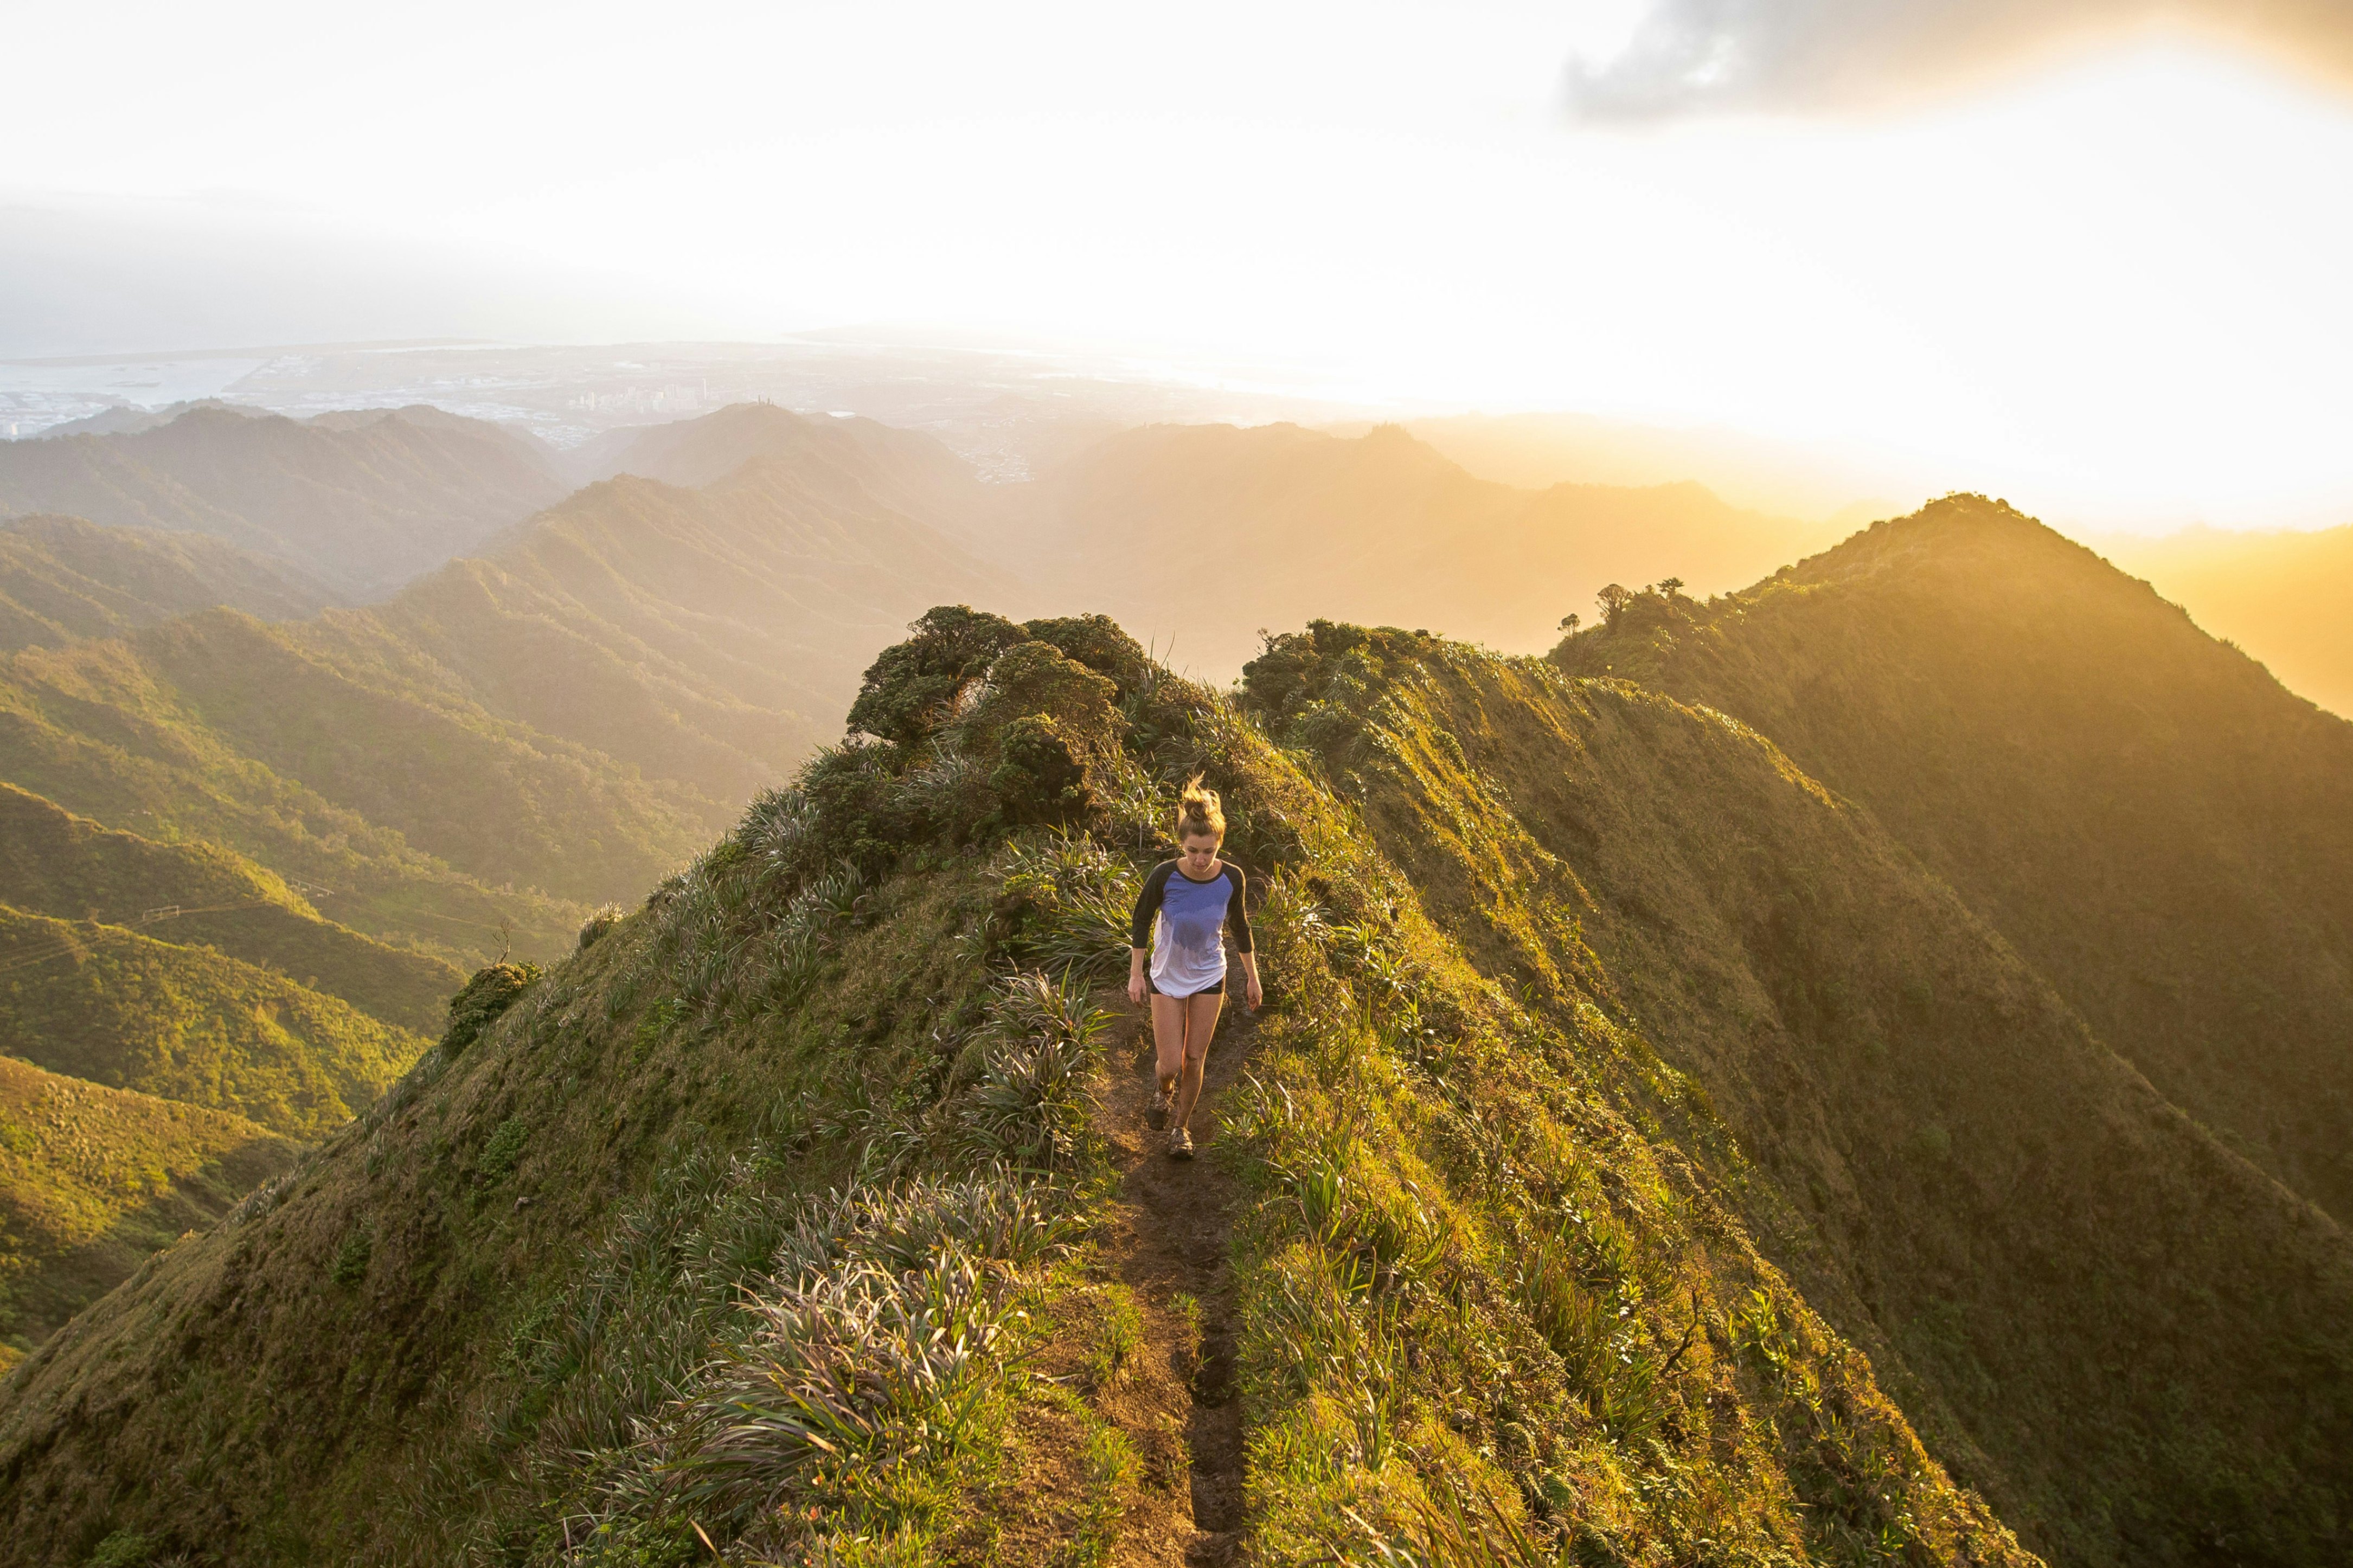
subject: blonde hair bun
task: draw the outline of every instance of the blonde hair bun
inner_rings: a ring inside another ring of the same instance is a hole
[[[1176,817],[1176,837],[1179,843],[1188,837],[1208,835],[1222,838],[1227,828],[1219,792],[1205,786],[1201,773],[1196,773],[1185,784],[1180,794]]]

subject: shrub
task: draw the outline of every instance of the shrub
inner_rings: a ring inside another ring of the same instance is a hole
[[[447,1055],[453,1058],[469,1047],[542,973],[537,964],[501,963],[477,971],[449,1002],[448,1026],[441,1043]]]
[[[141,1532],[126,1529],[115,1531],[100,1542],[85,1561],[85,1568],[136,1568],[149,1562],[157,1543],[153,1539]]]
[[[1015,719],[997,733],[997,763],[987,781],[997,798],[1000,819],[1011,826],[1069,823],[1083,817],[1093,805],[1084,766],[1053,721],[1041,714],[1029,714]]]
[[[596,910],[583,925],[578,933],[576,951],[585,952],[611,931],[625,917],[625,912],[617,906],[608,904]]]
[[[1066,658],[1113,680],[1123,699],[1130,692],[1151,682],[1154,671],[1147,651],[1107,616],[1088,615],[1079,616],[1030,620],[1023,627],[1030,638],[1050,645]]]
[[[329,1275],[332,1283],[346,1288],[356,1285],[365,1278],[372,1258],[374,1235],[364,1224],[353,1227],[330,1265]]]
[[[527,1124],[520,1117],[508,1117],[496,1127],[483,1146],[478,1168],[483,1179],[494,1181],[509,1173],[518,1162],[526,1145],[528,1131]]]
[[[868,669],[847,719],[851,729],[908,748],[920,744],[950,715],[965,688],[1003,649],[1029,639],[1022,627],[999,616],[956,605],[934,607],[909,626],[913,637],[884,650]]]

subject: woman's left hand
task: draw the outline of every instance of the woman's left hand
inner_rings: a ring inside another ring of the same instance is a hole
[[[1246,1004],[1249,1010],[1254,1013],[1262,1005],[1263,998],[1262,985],[1255,974],[1248,977],[1246,984]]]

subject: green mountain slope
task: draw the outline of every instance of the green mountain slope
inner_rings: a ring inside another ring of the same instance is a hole
[[[365,1016],[340,1000],[205,948],[180,946],[94,921],[62,921],[0,907],[0,1052],[91,1082],[228,1111],[282,1132],[315,1138],[366,1106],[417,1058],[427,1043],[417,1036]]]
[[[290,566],[255,556],[203,535],[105,527],[73,518],[34,515],[0,523],[0,651],[35,645],[55,647],[77,638],[116,636],[191,611],[224,605],[269,621],[313,615],[335,600],[333,595]]]
[[[2233,1147],[2344,1220],[2353,1212],[2353,726],[2285,692],[2259,664],[2201,634],[2182,613],[2086,550],[1997,503],[1956,497],[1873,529],[1790,572],[1709,606],[1645,595],[1608,626],[1569,639],[1557,656],[1573,671],[1626,676],[1722,710],[1769,734],[1800,766],[1869,808],[2062,991],[2105,1041]]]
[[[376,411],[306,423],[199,405],[156,427],[119,434],[79,435],[0,443],[0,513],[61,512],[103,524],[214,535],[243,549],[290,563],[348,595],[376,597],[450,558],[476,549],[492,533],[560,498],[566,488],[531,443],[498,427],[427,409]]]
[[[1412,639],[1330,626],[1272,649],[1251,668],[1250,694],[1363,794],[1369,830],[1398,858],[1442,925],[1469,931],[1481,966],[1504,984],[1549,986],[1593,961],[1610,977],[1609,1004],[1704,1092],[1760,1180],[1702,1149],[1819,1310],[1863,1346],[1934,1448],[2038,1550],[2066,1563],[2198,1562],[2217,1540],[2242,1561],[2323,1561],[2353,1481],[2340,1442],[2353,1414],[2353,1342],[2340,1304],[2353,1289],[2353,1250],[2343,1231],[2229,1152],[2107,1049],[2044,981],[1862,811],[1831,795],[1750,730],[1621,682],[1566,683],[1541,666],[1433,658]]]
[[[331,788],[354,772],[353,752],[372,743],[369,734],[333,725],[388,712],[396,731],[425,730],[469,756],[500,750],[496,725],[441,715],[357,689],[304,658],[279,629],[220,610],[141,634],[153,642],[100,641],[0,657],[0,776],[83,816],[161,840],[216,842],[320,893],[339,921],[376,939],[406,942],[445,956],[496,952],[502,929],[526,951],[546,951],[568,939],[583,910],[530,889],[504,889],[420,850],[353,805],[242,753],[236,740],[213,731],[200,705],[182,698],[173,666],[184,664],[199,677],[198,700],[269,736],[276,720],[268,705],[238,704],[239,672],[298,667],[302,679],[289,683],[286,734],[324,732],[322,751],[295,757]],[[411,782],[422,812],[441,783],[437,775],[400,767],[386,780],[366,781],[372,794]],[[519,746],[516,768],[554,773],[558,789],[574,786],[581,773]],[[500,801],[505,817],[529,808]],[[450,782],[460,795],[470,784],[462,776]]]
[[[1419,637],[1331,627],[1274,644],[1252,671],[1246,712],[1157,668],[1111,626],[934,612],[871,669],[856,721],[894,737],[826,753],[647,902],[549,973],[478,975],[440,1047],[314,1160],[57,1334],[0,1388],[0,1562],[76,1563],[104,1541],[242,1563],[319,1561],[615,1560],[1166,1561],[1183,1539],[1126,1532],[1187,1488],[1185,1418],[1136,1408],[1140,1321],[1198,1334],[1201,1387],[1229,1376],[1240,1406],[1238,1512],[1201,1545],[1265,1562],[2028,1563],[2005,1521],[2067,1563],[2322,1562],[2342,1554],[2353,1413],[2353,1259],[2343,1236],[2171,1109],[1867,813],[1841,803],[1749,730],[1656,696]],[[1215,1302],[1134,1272],[1112,1163],[1144,1084],[1078,990],[1124,964],[1124,915],[1177,780],[1200,767],[1227,795],[1233,855],[1258,874],[1266,1015],[1235,1021],[1218,1149],[1233,1206],[1182,1218],[1231,1269]]]
[[[189,616],[124,639],[23,652],[0,663],[0,775],[111,827],[220,843],[286,877],[332,890],[331,913],[357,931],[455,954],[495,953],[504,927],[524,952],[546,954],[568,941],[587,904],[629,894],[675,865],[822,738],[807,713],[838,711],[854,690],[859,669],[925,603],[999,586],[1002,577],[873,497],[893,484],[882,458],[856,468],[863,438],[819,421],[818,433],[847,447],[796,463],[759,457],[702,490],[631,479],[596,486],[508,534],[490,557],[452,563],[377,607],[272,626],[225,610]]]
[[[448,702],[399,679],[378,683],[372,669],[323,656],[309,627],[273,628],[226,611],[171,622],[132,640],[141,666],[185,720],[246,759],[312,790],[488,883],[520,883],[560,897],[594,901],[658,876],[689,849],[697,835],[695,802],[630,776],[576,744],[504,723],[469,702]]]
[[[443,1047],[311,1165],[50,1341],[0,1394],[0,1510],[53,1521],[44,1542],[0,1531],[13,1562],[69,1562],[107,1538],[171,1551],[199,1541],[226,1562],[566,1556],[566,1514],[612,1552],[685,1562],[707,1535],[738,1558],[839,1552],[858,1534],[916,1553],[1009,1563],[1106,1559],[1124,1513],[1154,1506],[1136,1446],[1170,1434],[1124,1414],[1118,1340],[1114,1259],[1097,1251],[1106,1149],[1087,1109],[1099,1027],[1067,985],[996,982],[1021,962],[1120,962],[1115,919],[1140,863],[1104,846],[1150,842],[1166,773],[1211,762],[1256,864],[1277,876],[1260,921],[1284,999],[1258,1032],[1253,1084],[1230,1119],[1248,1211],[1235,1217],[1235,1371],[1254,1433],[1248,1489],[1261,1560],[1299,1563],[1411,1539],[1447,1501],[1588,1555],[1638,1561],[1705,1536],[1753,1557],[1839,1558],[1885,1538],[1934,1563],[2031,1562],[1926,1453],[1855,1353],[1805,1310],[1678,1156],[1646,1139],[1617,1102],[1642,1099],[1642,1051],[1598,1021],[1567,1034],[1483,984],[1335,801],[1209,694],[1164,675],[1107,625],[938,614],[876,668],[860,710],[907,734],[908,752],[856,747],[826,757],[633,916],[544,978],[486,972]],[[820,1423],[830,1462],[786,1415],[724,1457],[694,1411],[730,1409],[718,1344]],[[908,1382],[853,1305],[894,1278],[929,1305],[911,1343],[955,1345]],[[760,1336],[742,1288],[828,1341],[832,1394],[800,1380],[798,1353]],[[1092,816],[1103,841],[1002,828],[1041,813]],[[944,729],[925,699],[943,681],[976,700]],[[131,1351],[165,1320],[185,1324],[169,1358]],[[1074,1369],[1065,1385],[1018,1370],[1036,1354]],[[1399,984],[1432,1034],[1401,1025]]]
[[[336,638],[423,684],[438,678],[491,713],[596,749],[645,776],[688,785],[712,803],[713,831],[752,793],[809,753],[832,728],[810,716],[838,713],[852,696],[863,664],[928,604],[1007,590],[1008,579],[874,496],[895,488],[889,466],[862,470],[758,456],[700,489],[626,478],[589,488],[531,521],[486,560],[456,563],[364,616],[327,616],[311,644],[337,659]]]
[[[1260,626],[1295,625],[1314,615],[1425,627],[1503,648],[1536,652],[1554,640],[1559,617],[1614,577],[1678,575],[1704,590],[1740,585],[1838,537],[1823,528],[1735,510],[1694,484],[1630,489],[1575,484],[1527,491],[1478,479],[1393,426],[1348,440],[1282,424],[1246,430],[1222,426],[1144,427],[1104,440],[1009,500],[1026,518],[1008,537],[1050,603],[1099,605],[1184,666],[1230,674],[1256,649]]]
[[[12,1361],[188,1231],[208,1229],[241,1194],[287,1169],[300,1147],[235,1115],[94,1085],[0,1056],[0,1359]]]
[[[443,960],[385,946],[326,920],[275,875],[217,845],[198,842],[160,843],[98,825],[12,785],[0,784],[0,902],[31,913],[142,929],[181,945],[205,945],[245,963],[281,973],[388,1023],[421,1032],[436,1029],[447,999],[464,976]]]

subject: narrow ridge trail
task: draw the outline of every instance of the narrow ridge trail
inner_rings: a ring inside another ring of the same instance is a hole
[[[1145,1346],[1135,1387],[1134,1416],[1163,1435],[1172,1472],[1178,1456],[1166,1438],[1181,1436],[1182,1474],[1163,1477],[1166,1507],[1139,1506],[1130,1511],[1115,1557],[1120,1563],[1182,1564],[1204,1568],[1235,1561],[1243,1522],[1243,1453],[1240,1403],[1234,1386],[1233,1304],[1228,1245],[1240,1191],[1217,1155],[1226,1093],[1255,1046],[1256,1020],[1236,1006],[1221,1017],[1208,1057],[1202,1096],[1191,1122],[1198,1154],[1188,1162],[1168,1157],[1166,1133],[1149,1129],[1145,1110],[1153,1090],[1154,1051],[1147,1012],[1121,1008],[1124,1022],[1112,1047],[1110,1081],[1097,1104],[1098,1126],[1109,1143],[1120,1183],[1102,1254],[1106,1269],[1133,1293],[1145,1322]]]

